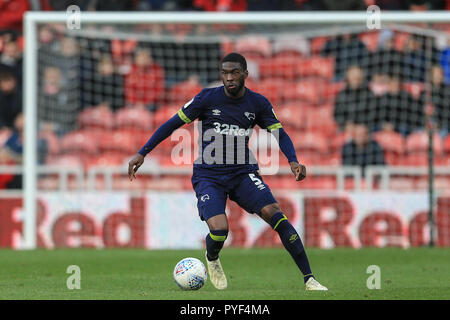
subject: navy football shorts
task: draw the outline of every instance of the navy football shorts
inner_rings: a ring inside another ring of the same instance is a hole
[[[214,216],[225,213],[226,201],[228,197],[249,213],[255,213],[260,214],[261,209],[268,204],[277,203],[268,185],[264,183],[262,177],[256,171],[249,173],[242,173],[234,175],[219,175],[200,176],[194,172],[191,180],[197,199],[197,205],[200,218],[205,221]]]

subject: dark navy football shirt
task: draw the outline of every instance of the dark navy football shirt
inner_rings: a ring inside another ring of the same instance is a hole
[[[277,118],[270,102],[264,96],[246,88],[244,96],[240,98],[230,98],[225,94],[224,87],[220,87],[204,89],[178,111],[178,115],[186,124],[199,119],[199,156],[194,163],[194,171],[205,169],[218,169],[235,172],[251,172],[259,169],[255,158],[247,146],[255,124],[270,132],[283,127]]]

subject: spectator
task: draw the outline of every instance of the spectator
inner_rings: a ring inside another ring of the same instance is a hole
[[[365,11],[367,7],[364,0],[342,0],[338,1],[334,0],[315,0],[310,2],[312,6],[311,8],[315,10],[330,11],[349,11],[356,10]]]
[[[387,86],[389,74],[395,73],[399,73],[402,71],[403,53],[395,49],[394,44],[395,36],[394,32],[388,29],[383,29],[380,33],[378,46],[377,50],[370,55],[370,65],[368,69],[369,75],[372,75],[372,82],[374,86],[371,88],[376,95],[384,93],[387,91]]]
[[[419,102],[403,89],[403,84],[402,77],[397,74],[391,74],[389,78],[389,91],[378,98],[378,103],[376,119],[377,121],[377,130],[395,131],[405,136],[414,131],[423,128],[424,122],[424,114],[423,109]]]
[[[12,72],[2,71],[0,74],[0,128],[8,128],[12,129],[14,125],[14,120],[17,116],[22,110],[22,94],[17,84],[17,81]]]
[[[357,122],[366,124],[367,125],[373,125],[372,121],[374,120],[375,106],[374,104],[375,98],[364,79],[364,75],[363,71],[360,67],[355,65],[350,67],[347,71],[346,76],[346,87],[338,93],[335,103],[334,118],[341,131],[345,131],[347,133],[351,132],[353,124]]]
[[[425,82],[425,77],[427,69],[427,65],[429,60],[433,63],[438,62],[441,54],[436,47],[433,39],[413,34],[409,38],[406,44],[403,59],[403,74],[406,81],[417,82]]]
[[[62,135],[67,132],[75,129],[79,111],[78,93],[75,91],[67,88],[61,69],[53,66],[44,68],[41,84],[38,106],[38,116],[42,126],[50,126],[55,133]]]
[[[450,84],[450,40],[446,36],[445,39],[444,37],[446,44],[443,44],[443,49],[440,56],[439,57],[439,62],[442,66],[444,73],[445,82],[446,84]]]
[[[434,119],[437,125],[438,131],[442,137],[445,137],[448,133],[450,129],[450,86],[444,83],[444,77],[443,70],[440,65],[436,65],[431,68],[431,76],[430,74],[431,82],[431,103],[433,107],[434,111]],[[421,98],[422,106],[426,106],[427,102],[426,95],[423,91]]]
[[[3,43],[4,41],[3,49],[0,56],[0,69],[8,69],[12,71],[17,81],[17,85],[21,88],[22,72],[22,56],[20,48],[15,35],[11,34],[12,33],[8,33],[3,36]]]
[[[343,146],[342,151],[342,164],[345,166],[360,166],[364,176],[364,170],[367,165],[385,165],[384,152],[382,148],[370,135],[368,127],[363,124],[355,124],[353,130],[352,139]]]
[[[14,127],[11,135],[0,150],[0,165],[22,165],[23,143],[24,117],[22,112],[14,119]],[[5,174],[0,176],[0,188],[15,189],[22,189],[22,174]],[[38,139],[38,163],[41,164],[45,163],[45,158],[47,154],[48,145],[45,139]]]
[[[94,7],[96,11],[131,11],[136,10],[136,2],[133,0],[111,0],[105,1],[97,0],[93,0],[93,7]]]
[[[165,76],[164,69],[157,63],[153,60],[150,49],[140,47],[136,50],[135,54],[134,63],[129,73],[125,77],[125,96],[127,104],[144,104],[148,109],[153,111],[157,109],[159,103],[163,101],[165,89]]]
[[[98,63],[96,72],[93,77],[93,81],[85,86],[90,90],[89,94],[92,99],[92,105],[107,104],[112,111],[116,111],[125,106],[124,91],[124,81],[122,76],[116,72],[114,64],[111,55],[104,55]]]
[[[92,0],[47,0],[51,9],[55,11],[66,11],[69,6],[72,5],[77,5],[80,9],[82,11],[87,11],[91,9],[93,9],[92,6]]]
[[[334,56],[336,60],[335,71],[335,81],[340,81],[344,79],[346,71],[350,66],[355,64],[361,66],[365,70],[368,62],[369,52],[363,42],[359,39],[357,34],[346,34],[337,36],[337,37],[326,42],[325,45],[321,51],[321,56]]]

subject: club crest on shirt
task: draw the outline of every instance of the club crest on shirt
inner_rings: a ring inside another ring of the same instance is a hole
[[[255,120],[255,114],[253,113],[248,112],[244,112],[244,114],[250,121]]]
[[[213,109],[215,110],[212,110],[212,114],[216,116],[219,116],[221,114],[221,110],[217,109]]]

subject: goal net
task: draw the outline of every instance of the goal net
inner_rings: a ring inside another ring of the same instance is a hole
[[[449,211],[447,191],[450,185],[449,157],[450,89],[449,27],[442,19],[432,20],[432,13],[409,24],[391,19],[379,29],[369,30],[361,13],[356,20],[353,15],[318,13],[316,23],[306,12],[295,19],[288,15],[258,15],[246,15],[196,16],[172,14],[173,22],[163,15],[124,14],[120,17],[89,13],[84,21],[82,12],[80,28],[69,29],[62,18],[43,14],[34,20],[29,16],[29,31],[35,44],[27,51],[26,70],[35,82],[25,86],[32,96],[26,110],[34,108],[35,112],[24,116],[31,126],[26,139],[34,139],[34,162],[25,159],[27,174],[35,174],[36,180],[28,179],[28,215],[35,215],[24,223],[35,236],[31,241],[33,245],[46,247],[73,246],[107,247],[112,246],[160,248],[201,247],[206,228],[197,219],[196,203],[191,184],[192,163],[198,155],[199,121],[183,126],[148,155],[134,182],[128,182],[127,162],[145,143],[155,130],[204,88],[220,86],[219,61],[227,53],[238,52],[246,56],[249,74],[246,86],[269,99],[280,122],[292,139],[299,161],[307,166],[308,176],[302,183],[294,180],[285,157],[271,135],[255,127],[250,145],[263,171],[263,178],[273,191],[283,210],[301,232],[307,246],[420,246],[430,243],[430,230],[434,241],[443,246],[449,246]],[[230,238],[227,245],[244,246],[280,246],[275,234],[228,200],[226,211],[230,220]]]

